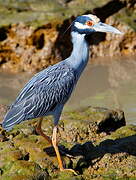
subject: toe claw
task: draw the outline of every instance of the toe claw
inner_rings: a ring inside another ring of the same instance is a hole
[[[78,175],[75,170],[71,169],[67,169],[63,168],[65,169],[59,169],[62,171],[69,171],[73,173],[75,174],[73,175]]]

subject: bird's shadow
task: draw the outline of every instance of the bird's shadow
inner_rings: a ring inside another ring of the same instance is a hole
[[[131,155],[136,156],[136,135],[132,135],[127,137],[121,138],[115,140],[109,139],[107,139],[103,141],[98,145],[95,146],[91,141],[88,141],[83,144],[77,144],[75,145],[70,149],[65,148],[65,146],[59,146],[60,151],[62,156],[64,156],[71,155],[68,157],[72,158],[70,157],[77,159],[76,161],[76,165],[75,170],[76,170],[81,173],[82,173],[83,168],[88,168],[86,167],[92,166],[99,161],[100,161],[103,156],[108,153],[113,154],[122,153],[126,153],[129,155]],[[50,156],[55,156],[55,153],[53,147],[49,147],[44,149],[44,151]],[[73,168],[72,166],[71,168]]]

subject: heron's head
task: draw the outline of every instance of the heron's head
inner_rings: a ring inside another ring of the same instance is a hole
[[[88,35],[94,32],[109,32],[117,34],[122,34],[119,30],[111,26],[101,22],[99,18],[97,16],[90,14],[86,15],[78,16],[73,23],[72,30],[73,31],[77,32],[81,34],[85,34]]]

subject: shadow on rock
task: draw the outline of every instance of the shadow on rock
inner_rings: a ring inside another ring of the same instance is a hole
[[[89,107],[78,111],[80,110],[63,114],[63,119],[60,123],[57,140],[60,141],[59,148],[65,167],[74,169],[80,173],[79,178],[89,180],[95,177],[105,176],[110,177],[114,174],[118,177],[124,177],[126,173],[128,177],[135,177],[136,161],[136,125],[129,125],[125,126],[125,119],[123,111],[119,110],[111,110],[104,108]],[[1,127],[0,132],[1,132],[0,153],[0,168],[2,173],[0,177],[4,178],[14,173],[14,178],[19,175],[22,176],[27,171],[25,178],[32,177],[33,174],[37,177],[44,172],[49,177],[59,179],[61,180],[65,178],[60,178],[61,174],[59,170],[55,152],[53,147],[48,144],[42,136],[35,134],[35,127],[38,120],[34,120],[25,122],[16,126],[11,132],[5,132]],[[51,119],[45,119],[46,121],[42,126],[44,133],[50,136],[52,135],[52,123]],[[9,164],[8,171],[6,168]],[[68,174],[65,172],[64,176]],[[33,172],[30,170],[33,169]]]
[[[79,157],[78,161],[76,162],[75,170],[82,174],[84,169],[84,168],[88,168],[90,165],[93,169],[93,166],[97,163],[107,154],[111,154],[111,158],[114,162],[114,155],[112,159],[112,154],[116,154],[118,158],[120,155],[120,153],[125,153],[126,159],[127,161],[127,157],[131,155],[134,156],[136,156],[136,135],[132,135],[127,137],[114,140],[110,139],[107,139],[103,141],[98,145],[94,146],[91,141],[83,144],[77,144],[72,147],[68,153],[75,157]],[[126,165],[127,167],[127,163],[126,161]]]
[[[83,174],[84,169],[86,168],[95,166],[96,163],[100,162],[103,157],[107,154],[111,154],[111,158],[112,160],[112,155],[116,154],[118,159],[119,158],[121,153],[125,153],[125,158],[127,159],[128,156],[133,155],[131,156],[136,156],[136,135],[132,135],[127,137],[121,138],[115,140],[111,139],[107,139],[103,141],[98,145],[95,146],[91,141],[87,142],[86,142],[83,144],[77,144],[73,146],[70,150],[64,146],[59,146],[59,149],[62,156],[66,156],[70,158],[71,159],[71,163],[66,165],[67,166],[70,168],[73,168],[81,174]],[[48,147],[43,150],[50,156],[56,156],[53,147]],[[113,157],[113,162],[114,160],[114,155]]]

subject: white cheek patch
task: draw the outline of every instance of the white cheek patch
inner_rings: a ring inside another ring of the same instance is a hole
[[[90,29],[90,26],[81,24],[82,23],[76,22],[75,22],[74,26],[78,28],[79,29]]]
[[[94,21],[96,23],[98,23],[100,20],[97,16],[90,14],[86,15],[82,15],[88,17]]]

